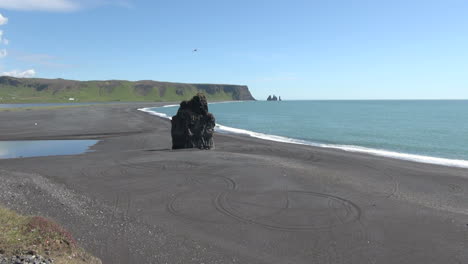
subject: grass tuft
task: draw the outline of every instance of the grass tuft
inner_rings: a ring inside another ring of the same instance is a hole
[[[77,264],[81,263],[100,264],[101,261],[87,253],[77,245],[76,241],[71,234],[58,224],[46,218],[38,216],[22,216],[8,209],[0,207],[0,253],[6,256],[11,256],[29,254],[37,254],[47,258],[53,259],[55,263],[60,264],[62,263]]]

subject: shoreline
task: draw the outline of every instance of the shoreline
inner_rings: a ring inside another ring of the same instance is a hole
[[[377,149],[353,145],[332,144],[328,144],[309,141],[268,134],[237,128],[216,124],[215,131],[225,134],[230,134],[246,136],[269,141],[293,144],[298,145],[304,145],[313,147],[333,149],[354,153],[359,153],[382,157],[408,161],[419,163],[430,164],[442,166],[462,168],[468,168],[468,160],[453,159],[416,154],[406,153],[382,149]],[[160,118],[172,120],[171,118],[164,113],[149,110],[154,107],[151,107],[138,109],[138,110]],[[171,104],[162,106],[160,107],[177,107],[178,105]]]
[[[466,169],[412,162],[338,150],[269,141],[240,135],[215,134],[216,149],[210,151],[186,150],[171,150],[170,121],[136,110],[155,104],[142,104],[82,107],[22,112],[0,113],[0,140],[6,139],[79,137],[100,140],[87,154],[0,160],[0,203],[23,214],[40,215],[53,219],[72,233],[80,245],[105,263],[266,263],[270,264],[345,263],[353,264],[372,263],[465,263],[468,259],[466,236],[468,232],[468,178]]]

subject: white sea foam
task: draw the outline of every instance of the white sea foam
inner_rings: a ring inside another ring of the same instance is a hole
[[[209,103],[209,105],[214,104],[230,103],[237,103],[246,102],[244,101],[223,101],[221,102],[215,102]],[[180,105],[178,104],[168,104],[170,105],[165,105],[161,107],[167,108],[170,107],[177,107]],[[142,109],[147,109],[145,108],[144,108]]]
[[[170,107],[176,107],[180,105],[174,104],[170,104],[172,105],[167,105],[161,106],[165,108]]]
[[[139,108],[141,109],[137,109],[143,112],[145,112],[149,114],[153,115],[167,119],[172,120],[172,117],[171,117],[164,113],[160,113],[155,111],[152,111],[151,108]]]
[[[351,145],[328,144],[318,143],[302,140],[279,136],[261,133],[242,129],[225,126],[216,123],[215,131],[220,133],[231,134],[244,135],[256,138],[278,142],[312,146],[317,147],[336,149],[352,152],[362,153],[379,156],[411,161],[416,162],[463,168],[468,168],[468,160],[464,160],[450,159],[413,154],[403,153],[385,150],[369,148]],[[151,108],[143,108],[138,110],[170,120],[173,119],[168,115],[151,110]]]

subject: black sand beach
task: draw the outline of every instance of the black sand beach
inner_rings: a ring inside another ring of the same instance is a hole
[[[387,263],[468,263],[468,169],[422,164],[336,150],[272,142],[234,135],[215,134],[216,149],[211,151],[185,150],[171,151],[170,122],[136,110],[157,104],[139,104],[100,105],[72,108],[10,112],[0,112],[0,140],[65,139],[101,139],[92,152],[80,155],[42,157],[0,160],[0,203],[21,213],[42,215],[52,218],[70,230],[83,247],[107,263],[354,263],[358,264]]]

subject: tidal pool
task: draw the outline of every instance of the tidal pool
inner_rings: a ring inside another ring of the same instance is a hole
[[[30,157],[45,156],[68,155],[82,154],[83,153],[88,152],[90,147],[96,144],[99,140],[33,140],[29,141],[0,141],[0,159]]]

